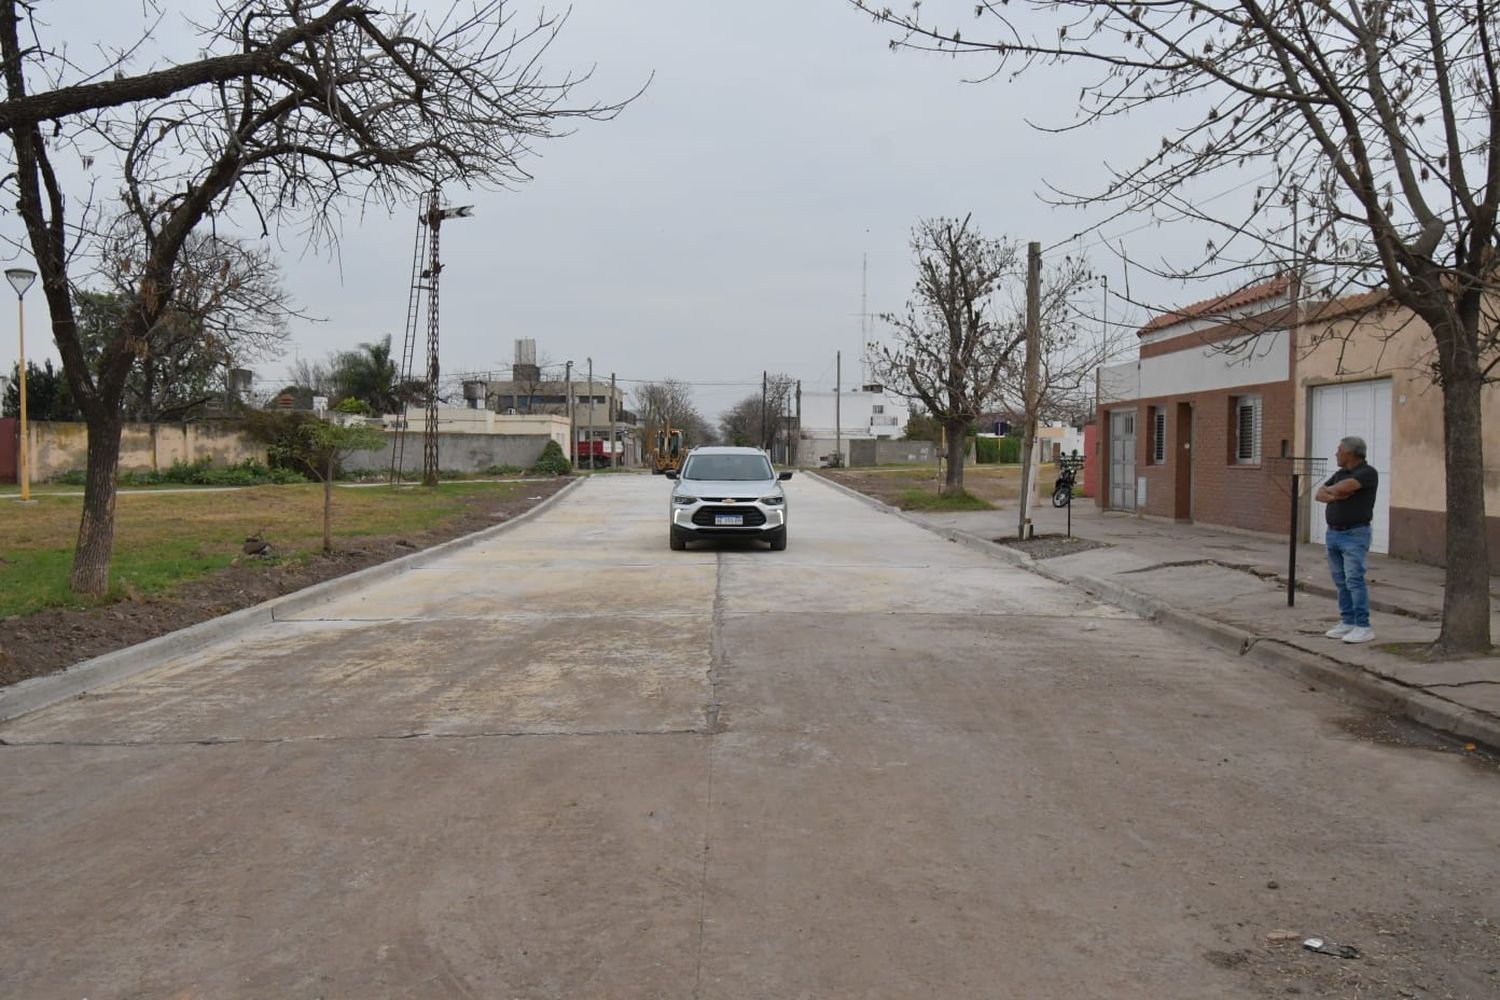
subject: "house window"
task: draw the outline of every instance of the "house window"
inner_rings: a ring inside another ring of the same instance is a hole
[[[1262,402],[1260,396],[1246,396],[1237,398],[1235,408],[1235,464],[1255,465],[1261,462],[1262,412]]]
[[[884,405],[872,405],[872,413],[877,415],[884,414],[885,410]]]
[[[1166,449],[1166,414],[1164,409],[1158,408],[1152,408],[1152,463],[1157,465],[1165,463]]]

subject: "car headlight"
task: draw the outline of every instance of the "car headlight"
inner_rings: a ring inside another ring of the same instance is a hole
[[[784,496],[778,495],[761,498],[760,503],[769,506],[773,506],[782,505],[785,501]]]
[[[673,503],[677,505],[692,505],[698,503],[698,498],[684,495],[673,495]]]

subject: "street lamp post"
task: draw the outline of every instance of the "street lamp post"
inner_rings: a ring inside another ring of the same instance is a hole
[[[19,339],[18,376],[19,402],[19,450],[21,501],[25,503],[30,501],[29,491],[30,477],[28,439],[27,390],[27,374],[24,337],[24,295],[34,281],[37,275],[35,271],[23,268],[14,268],[5,270],[5,276],[18,295],[18,335]]]

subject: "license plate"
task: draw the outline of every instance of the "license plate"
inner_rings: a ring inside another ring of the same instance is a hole
[[[715,516],[715,526],[743,526],[744,522],[744,516],[740,514],[719,514]]]

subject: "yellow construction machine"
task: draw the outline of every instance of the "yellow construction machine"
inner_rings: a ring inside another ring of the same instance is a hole
[[[650,463],[653,474],[663,474],[669,471],[679,471],[688,451],[683,446],[683,430],[668,427],[657,431],[650,452]]]

